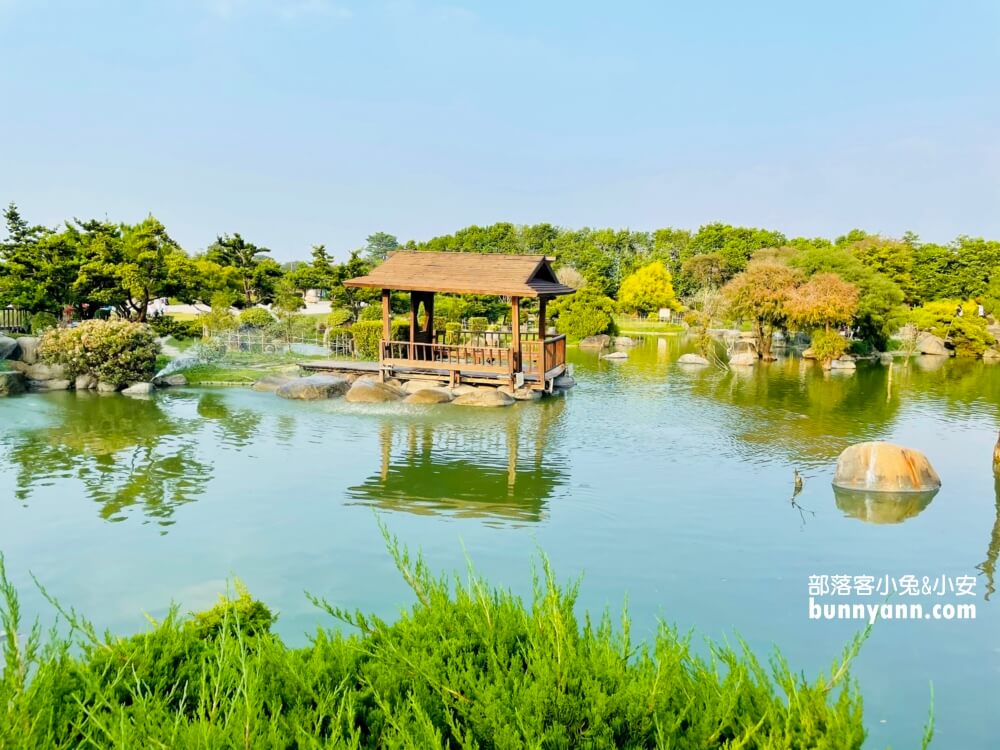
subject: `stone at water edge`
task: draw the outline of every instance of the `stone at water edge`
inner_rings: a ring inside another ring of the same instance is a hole
[[[707,358],[694,353],[686,353],[677,360],[678,364],[689,365],[706,366],[710,364]]]
[[[467,393],[456,398],[452,403],[459,406],[488,407],[501,407],[514,405],[515,401],[511,396],[496,389],[491,387],[477,388],[473,393]]]
[[[635,346],[639,343],[632,338],[627,336],[618,336],[614,338],[614,347],[619,348],[631,347]]]
[[[925,455],[918,451],[886,442],[876,441],[856,444],[845,449],[838,458],[833,483],[837,487],[850,490],[873,492],[924,492],[940,489],[941,480]]]
[[[406,394],[402,389],[388,383],[381,383],[376,380],[358,379],[346,393],[345,400],[351,403],[383,403],[397,401],[403,398]]]
[[[628,353],[621,351],[618,351],[602,355],[601,354],[601,359],[610,360],[623,360],[628,358]]]
[[[58,391],[69,390],[74,383],[68,379],[62,378],[63,379],[28,380],[28,386],[29,390],[37,392]]]
[[[96,389],[98,382],[96,378],[89,374],[81,374],[75,378],[74,385],[75,390],[80,391],[86,391]]]
[[[404,400],[404,403],[411,404],[438,404],[451,402],[453,397],[450,391],[444,388],[424,388],[409,394]]]
[[[573,377],[567,374],[564,374],[557,377],[553,380],[553,387],[561,389],[569,389],[576,386],[577,382]]]
[[[609,346],[611,341],[611,336],[602,333],[601,335],[585,337],[579,341],[578,346],[581,348],[605,348]]]
[[[525,387],[513,389],[508,385],[499,386],[497,390],[506,394],[519,401],[530,401],[539,400],[543,397],[541,391]]]
[[[420,391],[430,389],[440,389],[444,387],[442,383],[434,381],[424,380],[409,380],[403,384],[403,390],[410,394],[414,394]]]
[[[949,352],[945,346],[944,341],[939,337],[925,332],[918,335],[916,343],[916,351],[922,355],[943,356],[948,356]]]
[[[58,380],[67,379],[66,371],[63,365],[38,363],[30,364],[20,361],[11,361],[9,364],[11,368],[21,372],[30,380],[42,381],[49,380]]]
[[[188,381],[185,375],[181,373],[177,373],[161,378],[161,384],[172,387],[182,387],[188,385]]]
[[[33,364],[37,362],[38,358],[37,352],[40,339],[36,337],[21,337],[17,339],[18,347],[18,359],[27,364]]]
[[[275,389],[275,394],[280,397],[295,400],[324,400],[343,395],[349,388],[348,382],[342,378],[331,375],[314,375],[295,379]]]
[[[297,379],[293,377],[285,375],[266,375],[255,382],[252,386],[252,390],[264,392],[273,392],[282,386]]]
[[[19,351],[19,346],[16,339],[0,335],[0,360],[9,359],[16,359]]]
[[[101,381],[99,381],[97,385],[97,391],[100,393],[116,393],[119,389],[117,385]]]
[[[830,369],[850,371],[856,370],[856,362],[852,359],[839,358],[830,362]]]
[[[130,385],[122,391],[122,395],[133,396],[144,396],[152,394],[156,387],[150,382],[141,382]]]
[[[462,384],[454,387],[450,389],[452,394],[456,397],[476,392],[478,389],[474,386],[466,384]]]
[[[749,352],[742,352],[733,355],[729,360],[729,364],[732,366],[754,366],[758,361],[758,357],[755,353]]]
[[[27,387],[25,379],[22,373],[14,371],[0,372],[0,397],[24,393]]]
[[[984,351],[982,356],[984,361],[993,362],[1000,361],[1000,351],[993,349],[988,349]]]
[[[811,346],[803,350],[800,356],[804,359],[816,359],[814,351]]]

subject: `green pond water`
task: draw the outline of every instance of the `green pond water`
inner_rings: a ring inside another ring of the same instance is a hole
[[[52,616],[30,578],[32,572],[54,596],[117,632],[145,628],[144,614],[162,615],[172,600],[188,610],[210,606],[234,574],[281,613],[277,628],[289,643],[303,643],[316,625],[333,626],[306,601],[305,591],[390,617],[413,601],[384,548],[376,517],[439,570],[463,572],[470,561],[493,582],[528,594],[532,561],[544,550],[562,579],[582,577],[581,608],[618,610],[627,597],[635,632],[651,634],[659,617],[714,639],[742,637],[762,656],[778,644],[794,667],[812,675],[826,668],[864,623],[808,619],[809,575],[976,576],[975,621],[882,621],[853,667],[864,693],[870,748],[916,746],[934,689],[938,748],[984,749],[1000,746],[1000,596],[989,598],[1000,544],[1000,488],[991,471],[991,456],[1000,414],[1000,367],[961,360],[894,368],[891,392],[887,366],[862,363],[855,374],[825,373],[794,357],[741,372],[685,369],[674,361],[689,346],[679,338],[648,338],[622,363],[570,349],[579,385],[566,396],[500,410],[291,402],[243,389],[187,389],[160,393],[150,400],[67,393],[0,398],[0,546],[29,615]],[[925,451],[944,480],[937,497],[890,502],[834,494],[830,482],[836,457],[848,444],[869,439],[889,439]],[[805,488],[791,503],[794,468],[805,476]]]

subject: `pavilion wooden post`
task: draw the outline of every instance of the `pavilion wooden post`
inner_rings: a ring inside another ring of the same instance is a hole
[[[515,381],[514,374],[521,371],[521,350],[520,327],[520,297],[514,296],[511,301],[512,321],[512,368],[511,387],[515,388]]]
[[[415,359],[415,349],[414,344],[416,340],[416,334],[418,326],[418,311],[422,295],[417,292],[410,291],[410,311],[409,344],[408,357],[411,361]]]
[[[546,359],[546,348],[545,344],[546,338],[546,308],[547,298],[544,296],[539,296],[538,301],[538,335],[540,355],[539,368],[540,368],[539,381],[544,388],[545,382],[545,374],[547,370]]]
[[[379,374],[380,381],[384,383],[386,374],[385,368],[380,361],[385,358],[385,353],[388,343],[391,339],[391,321],[390,298],[390,290],[384,287],[381,294],[382,311],[383,335],[382,333],[383,343],[380,347],[379,355],[380,359]]]

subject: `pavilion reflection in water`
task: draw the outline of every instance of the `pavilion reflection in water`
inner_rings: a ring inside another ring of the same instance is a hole
[[[564,407],[564,399],[558,398],[526,408],[505,410],[489,415],[496,418],[457,423],[441,423],[436,421],[384,422],[380,430],[380,470],[362,484],[347,489],[355,504],[425,515],[440,514],[461,518],[478,518],[494,524],[520,524],[541,521],[545,516],[548,501],[564,481],[565,463],[546,446],[550,430]]]

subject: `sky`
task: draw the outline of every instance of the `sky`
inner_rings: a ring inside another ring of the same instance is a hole
[[[836,236],[855,226],[896,236],[910,229],[926,240],[944,242],[960,234],[1000,238],[1000,3],[989,1],[687,2],[363,2],[352,0],[0,0],[0,202],[15,201],[29,221],[53,226],[72,216],[133,222],[153,213],[188,251],[202,250],[222,232],[239,232],[283,260],[308,257],[310,246],[322,242],[340,259],[377,230],[419,241],[472,224],[549,222],[566,227],[693,228],[714,221],[779,229],[791,236]]]

